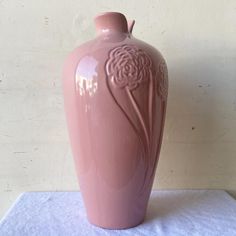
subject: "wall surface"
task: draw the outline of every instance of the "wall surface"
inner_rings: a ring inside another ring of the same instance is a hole
[[[203,0],[195,1],[173,0],[169,1],[159,0],[141,1],[133,0],[125,1],[59,0],[37,1],[17,0],[0,0],[0,157],[0,216],[4,213],[20,192],[44,190],[78,190],[65,123],[61,85],[61,72],[64,59],[69,52],[78,45],[94,37],[93,17],[98,13],[106,11],[121,11],[130,19],[135,19],[134,36],[156,46],[165,57],[169,68],[169,97],[164,139],[154,188],[164,189],[171,188],[209,188],[224,189],[234,192],[236,188],[236,25],[236,2],[232,0]]]

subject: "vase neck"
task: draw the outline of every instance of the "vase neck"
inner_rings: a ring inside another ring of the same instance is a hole
[[[106,12],[95,17],[95,23],[97,34],[101,34],[116,33],[129,33],[127,21],[124,15],[120,13],[116,12]]]

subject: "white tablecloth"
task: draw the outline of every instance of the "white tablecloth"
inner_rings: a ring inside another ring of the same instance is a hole
[[[36,235],[49,236],[64,236],[83,235],[93,236],[120,235],[124,236],[128,235],[132,236],[141,235],[153,236],[151,235],[166,236],[172,235],[175,236],[182,235],[193,236],[216,235],[223,236],[225,235],[232,236],[236,235],[236,201],[228,195],[225,191],[217,190],[170,190],[165,191],[156,191],[152,192],[147,213],[146,219],[143,224],[131,229],[123,230],[107,230],[99,228],[88,223],[80,192],[27,192],[22,194],[17,200],[5,216],[0,222],[0,236],[19,236],[32,236]]]

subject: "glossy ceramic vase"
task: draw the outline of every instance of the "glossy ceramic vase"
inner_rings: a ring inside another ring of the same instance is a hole
[[[128,23],[124,15],[114,12],[110,12],[99,15],[95,19],[97,37],[74,50],[67,58],[64,69],[63,81],[65,108],[70,139],[81,190],[87,212],[88,219],[93,224],[104,228],[115,229],[122,229],[136,226],[144,220],[146,210],[152,186],[159,155],[162,139],[165,116],[168,86],[167,71],[166,63],[160,53],[153,47],[133,37],[132,32],[134,21]]]

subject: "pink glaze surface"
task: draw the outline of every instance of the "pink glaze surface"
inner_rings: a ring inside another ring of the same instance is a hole
[[[85,204],[89,221],[98,226],[111,229],[122,229],[136,226],[144,220],[145,214],[159,156],[164,124],[168,88],[167,69],[165,61],[159,52],[151,46],[133,37],[131,33],[134,21],[127,22],[125,16],[120,13],[111,12],[99,15],[95,19],[97,34],[96,38],[75,49],[66,60],[63,76],[63,84],[66,116],[72,149],[82,194]]]

